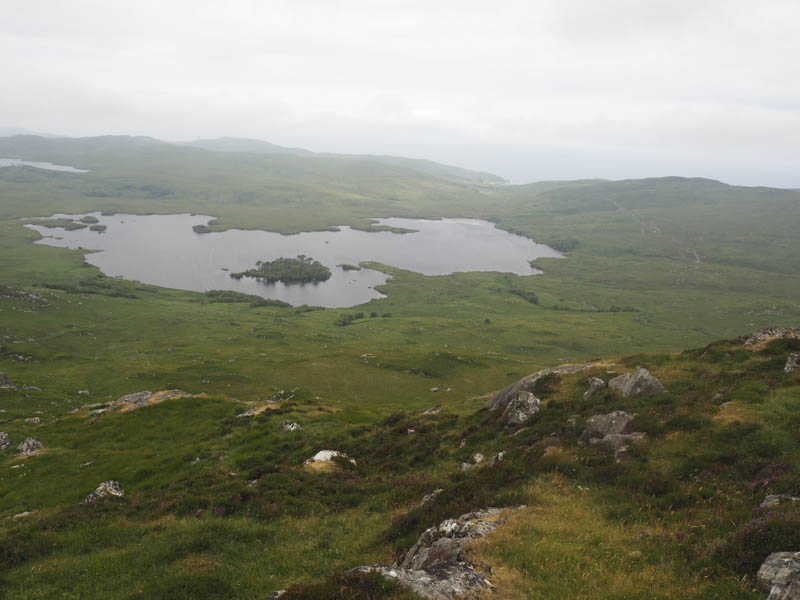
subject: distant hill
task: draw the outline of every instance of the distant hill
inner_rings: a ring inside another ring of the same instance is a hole
[[[330,153],[316,153],[305,149],[284,147],[261,140],[245,138],[222,137],[214,139],[201,139],[183,144],[187,146],[220,152],[238,152],[260,154],[275,154],[308,157],[355,159],[409,169],[452,182],[464,184],[495,185],[507,183],[505,179],[490,173],[474,171],[455,166],[442,164],[431,160],[382,155],[361,155]]]
[[[313,152],[300,148],[291,148],[279,146],[262,140],[246,138],[221,137],[212,139],[200,139],[183,144],[184,145],[207,150],[221,152],[239,152],[261,154],[276,154],[302,156],[314,156]]]

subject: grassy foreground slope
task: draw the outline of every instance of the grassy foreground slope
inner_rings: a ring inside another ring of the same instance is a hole
[[[352,598],[369,582],[348,580],[344,571],[362,564],[388,562],[411,546],[422,530],[444,519],[485,506],[528,506],[510,511],[499,531],[469,549],[472,559],[491,566],[498,598],[760,598],[752,577],[767,553],[800,547],[800,509],[790,504],[767,510],[756,508],[768,493],[800,493],[800,455],[796,436],[800,418],[800,375],[782,372],[787,353],[800,350],[799,340],[777,340],[760,349],[746,349],[739,339],[677,354],[640,354],[604,361],[585,373],[549,377],[536,388],[545,405],[526,429],[504,427],[498,414],[479,408],[485,399],[474,399],[472,411],[445,410],[432,416],[408,409],[377,419],[362,419],[357,407],[340,407],[301,388],[278,393],[271,408],[252,418],[236,416],[251,406],[221,393],[173,400],[127,412],[92,413],[79,399],[22,389],[3,391],[4,425],[14,442],[32,434],[46,444],[37,455],[15,460],[10,449],[2,453],[0,558],[6,566],[0,583],[7,598],[261,598],[274,589],[301,585],[287,597]],[[586,417],[614,410],[636,412],[635,429],[648,437],[620,461],[601,446],[581,446],[578,442]],[[584,400],[587,377],[629,371],[647,366],[667,386],[666,394],[625,399],[606,389]],[[357,460],[322,472],[304,469],[303,460],[324,448],[341,450]],[[78,502],[101,481],[113,478],[123,483],[126,495],[85,506]],[[477,451],[487,456],[504,449],[506,461],[464,473],[457,468]],[[409,598],[405,592],[390,587],[361,597]],[[429,507],[418,509],[418,500],[437,487],[444,490]],[[302,431],[285,432],[281,425],[287,419],[303,424]],[[23,416],[40,415],[39,424],[25,423]]]

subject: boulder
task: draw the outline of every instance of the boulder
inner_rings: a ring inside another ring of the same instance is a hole
[[[44,447],[42,443],[33,437],[29,437],[19,444],[17,448],[17,456],[27,456],[32,454]]]
[[[768,600],[800,600],[800,552],[777,552],[769,555],[759,569],[757,576],[758,580],[769,592]]]
[[[787,373],[790,373],[800,369],[800,353],[795,352],[789,354],[783,370]]]
[[[400,569],[384,565],[372,565],[357,568],[356,570],[364,573],[375,572],[387,579],[396,581],[401,585],[421,597],[431,600],[440,600],[469,599],[478,598],[483,591],[491,591],[495,589],[490,580],[483,574],[472,567],[453,565],[438,568],[434,571]]]
[[[293,432],[302,429],[302,428],[298,423],[290,421],[286,421],[285,420],[282,426],[282,429],[289,432]]]
[[[425,415],[434,415],[439,413],[441,409],[441,406],[437,406],[425,410],[420,414]]]
[[[618,392],[625,398],[630,398],[639,395],[646,394],[651,395],[663,393],[665,389],[659,380],[654,376],[645,368],[640,368],[632,374],[625,374],[612,378],[608,384],[609,388]]]
[[[516,396],[509,401],[503,414],[503,422],[508,427],[515,427],[523,425],[539,412],[541,405],[541,401],[532,393],[522,389]]]
[[[501,462],[505,459],[505,451],[500,451],[495,455],[490,458],[487,463],[487,466],[493,466]]]
[[[510,385],[493,395],[487,402],[486,407],[488,410],[505,409],[512,399],[516,398],[522,390],[534,394],[537,381],[550,374],[569,374],[587,370],[594,365],[588,364],[581,365],[563,365],[558,367],[541,370],[525,377]]]
[[[8,433],[4,432],[0,432],[0,450],[4,450],[8,448],[10,444]]]
[[[584,392],[583,397],[588,400],[598,389],[606,388],[606,384],[604,380],[597,377],[590,377],[588,381],[589,385],[588,389]]]
[[[632,427],[636,414],[620,411],[615,411],[607,414],[601,414],[595,415],[587,419],[584,437],[589,438],[601,438],[610,434],[627,434],[632,432]]]
[[[37,416],[38,417],[33,417],[25,418],[24,421],[25,423],[34,424],[39,424],[41,419]]]
[[[426,530],[399,563],[399,568],[418,570],[426,570],[444,563],[463,562],[467,560],[463,557],[461,545],[466,541],[484,536],[495,529],[501,523],[495,518],[501,513],[500,509],[491,508],[462,515],[456,519],[447,519],[439,525]]]
[[[114,480],[111,480],[100,483],[94,491],[87,495],[83,501],[84,504],[92,503],[99,499],[107,497],[121,497],[124,495],[124,491],[118,481]]]
[[[358,567],[357,572],[376,572],[388,579],[394,580],[424,598],[432,600],[446,600],[476,598],[486,591],[494,591],[491,581],[472,564],[463,552],[463,543],[482,537],[493,531],[501,522],[496,518],[500,513],[500,509],[489,509],[461,515],[458,519],[449,519],[425,531],[397,566],[377,565]]]
[[[309,465],[315,463],[320,463],[329,462],[337,457],[345,459],[352,463],[354,465],[356,465],[356,461],[350,458],[345,454],[338,451],[328,450],[321,450],[312,457],[304,461],[304,465]]]
[[[614,451],[616,460],[620,460],[630,445],[641,441],[647,437],[645,433],[632,431],[635,414],[619,411],[615,411],[611,413],[595,415],[587,419],[585,430],[581,436],[581,442],[587,442],[591,445],[605,445]]]
[[[758,507],[760,508],[771,508],[783,504],[800,502],[800,497],[797,497],[786,494],[768,494]]]
[[[12,388],[13,386],[11,382],[10,378],[7,374],[1,373],[0,374],[0,388]]]
[[[274,592],[267,596],[265,600],[276,600],[280,598],[288,592],[285,590],[280,590],[275,592]]]
[[[461,464],[461,471],[467,471],[472,469],[476,467],[481,464],[484,460],[484,456],[480,453],[476,453],[472,458],[472,463],[465,463],[467,462]]]

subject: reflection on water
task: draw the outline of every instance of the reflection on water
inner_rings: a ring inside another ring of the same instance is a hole
[[[370,260],[429,275],[440,275],[465,271],[495,271],[531,275],[537,273],[528,263],[535,258],[561,256],[557,251],[526,238],[503,231],[486,221],[463,219],[428,220],[399,218],[377,219],[377,225],[416,230],[412,233],[366,232],[343,226],[337,231],[314,232],[286,235],[257,230],[233,230],[203,234],[194,233],[191,226],[208,222],[212,217],[196,215],[138,215],[118,214],[111,217],[91,212],[107,230],[104,234],[84,229],[73,231],[29,225],[46,237],[37,243],[61,247],[101,250],[87,255],[85,259],[106,274],[166,287],[199,291],[226,289],[281,300],[297,306],[304,304],[332,307],[353,306],[381,296],[374,288],[387,280],[387,275],[370,269],[348,271],[336,266]],[[332,277],[327,281],[314,284],[267,284],[248,278],[234,280],[228,273],[252,268],[258,260],[272,260],[281,256],[292,257],[301,254],[312,257],[331,269]],[[84,215],[54,215],[77,219]]]
[[[4,158],[0,158],[0,168],[5,167],[15,167],[28,166],[42,169],[49,170],[73,173],[86,173],[90,171],[74,168],[76,167],[61,165],[57,165],[47,162],[25,161],[27,160]]]

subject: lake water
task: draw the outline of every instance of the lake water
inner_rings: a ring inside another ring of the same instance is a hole
[[[440,275],[468,271],[493,271],[532,275],[539,273],[528,262],[539,257],[561,257],[557,251],[524,237],[506,232],[485,221],[466,219],[427,220],[400,218],[377,219],[375,224],[416,230],[412,233],[366,232],[343,226],[337,231],[313,232],[285,235],[259,230],[234,230],[202,234],[195,233],[191,226],[206,223],[213,217],[198,215],[139,215],[119,214],[112,216],[90,213],[108,228],[104,234],[84,229],[72,231],[28,225],[45,237],[36,243],[52,246],[101,250],[86,256],[86,260],[106,274],[166,287],[198,291],[225,289],[281,300],[296,306],[304,304],[332,307],[352,306],[383,296],[374,288],[386,282],[389,276],[376,270],[347,271],[337,266],[371,260],[428,275]],[[281,256],[292,257],[301,254],[309,256],[330,268],[333,276],[325,282],[302,284],[263,283],[250,278],[232,279],[228,273],[253,268],[258,260],[272,260]],[[79,219],[82,215],[54,215],[54,217]]]
[[[79,169],[71,166],[58,165],[47,162],[26,161],[26,160],[6,158],[0,158],[0,168],[5,167],[15,167],[26,166],[48,170],[75,173],[86,173],[90,171]]]

